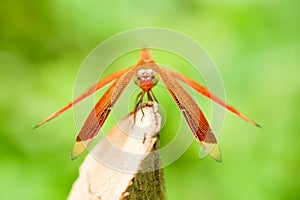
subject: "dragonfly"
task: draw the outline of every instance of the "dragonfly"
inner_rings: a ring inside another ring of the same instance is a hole
[[[197,104],[183,87],[181,84],[183,83],[189,86],[194,90],[204,96],[220,105],[237,116],[258,127],[259,125],[241,113],[231,106],[226,104],[202,85],[176,71],[160,66],[153,60],[149,49],[142,49],[140,52],[140,60],[134,65],[126,69],[114,73],[99,81],[76,99],[34,127],[34,129],[46,123],[60,115],[84,99],[93,94],[105,86],[111,83],[111,85],[95,105],[93,109],[90,113],[76,138],[70,159],[74,159],[81,155],[93,141],[108,117],[113,107],[128,85],[133,79],[134,83],[142,90],[137,97],[137,103],[135,107],[135,113],[138,107],[141,107],[143,100],[146,94],[148,101],[157,101],[152,89],[158,82],[160,78],[183,115],[192,133],[203,149],[213,158],[218,162],[222,161],[221,152],[215,135],[203,113]]]

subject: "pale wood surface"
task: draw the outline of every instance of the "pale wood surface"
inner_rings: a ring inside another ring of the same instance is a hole
[[[70,200],[97,200],[102,199],[106,200],[127,199],[165,199],[164,183],[162,170],[157,170],[161,167],[161,162],[158,150],[159,148],[159,139],[158,135],[161,123],[161,118],[157,111],[157,104],[150,102],[147,106],[143,107],[144,116],[139,109],[136,114],[136,122],[133,124],[133,114],[128,115],[115,127],[111,131],[107,136],[100,140],[86,157],[79,170],[79,177],[74,183],[68,198]]]

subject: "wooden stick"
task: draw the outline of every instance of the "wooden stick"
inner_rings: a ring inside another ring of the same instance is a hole
[[[166,199],[163,172],[161,168],[161,161],[159,151],[159,134],[161,123],[161,118],[157,111],[158,107],[157,103],[153,102],[149,102],[142,107],[143,114],[140,109],[136,112],[136,120],[133,124],[133,112],[126,117],[104,138],[100,140],[86,157],[79,170],[79,177],[74,183],[68,198],[69,200],[96,199],[108,200],[125,199]]]

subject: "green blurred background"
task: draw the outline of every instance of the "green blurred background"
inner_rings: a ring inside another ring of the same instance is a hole
[[[77,131],[74,125],[72,111],[68,112],[53,122],[33,131],[33,126],[71,100],[76,73],[86,56],[98,43],[115,34],[133,28],[154,26],[177,30],[191,37],[204,46],[218,66],[226,88],[227,101],[261,124],[264,129],[259,129],[230,114],[227,115],[222,135],[219,140],[223,153],[223,163],[219,164],[208,158],[199,161],[197,154],[199,146],[195,141],[182,157],[164,170],[166,183],[167,195],[170,199],[300,199],[299,155],[300,123],[300,80],[299,76],[300,38],[300,0],[282,1],[240,1],[236,0],[222,1],[182,1],[178,0],[150,1],[75,1],[1,0],[0,5],[0,177],[0,199],[66,199],[73,182],[76,178],[83,156],[74,161],[70,161],[70,153]],[[164,141],[168,140],[167,132],[172,132],[172,121],[167,120],[162,137]],[[168,116],[172,116],[172,111],[180,115],[174,104],[166,105]],[[203,105],[210,105],[202,97]],[[202,107],[203,111],[210,111],[206,106]],[[131,61],[136,63],[137,58]]]

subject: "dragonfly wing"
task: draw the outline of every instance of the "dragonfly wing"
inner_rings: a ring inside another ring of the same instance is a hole
[[[220,99],[216,96],[214,95],[203,86],[198,83],[197,82],[186,77],[172,70],[167,70],[172,76],[188,85],[201,94],[206,97],[212,100],[225,108],[229,111],[235,114],[241,118],[254,125],[258,127],[260,127],[260,125],[259,125],[241,113],[231,106],[226,104]]]
[[[109,83],[123,75],[129,69],[127,69],[115,73],[101,80],[80,96],[72,102],[67,105],[40,123],[33,128],[36,128],[42,125],[60,115],[78,103],[87,97],[91,95]]]
[[[198,106],[195,102],[185,90],[172,75],[169,71],[163,68],[157,66],[157,71],[170,94],[183,114],[184,117],[192,131],[197,140],[201,145],[204,150],[208,153],[216,160],[220,162],[222,159],[220,150],[217,143],[217,140],[206,119],[204,115]]]
[[[94,108],[89,115],[83,126],[80,131],[76,139],[72,152],[71,158],[74,159],[78,157],[81,153],[85,151],[87,147],[91,144],[95,137],[98,133],[108,116],[112,108],[119,98],[128,85],[132,78],[135,72],[135,69],[130,69],[123,75],[113,83],[97,103]]]

